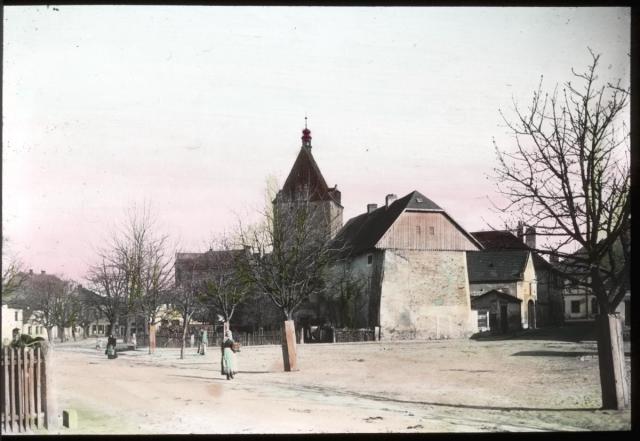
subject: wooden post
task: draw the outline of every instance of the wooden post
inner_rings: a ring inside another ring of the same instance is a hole
[[[154,324],[150,324],[149,327],[149,349],[150,353],[154,353],[156,349],[156,325]]]
[[[603,404],[603,409],[613,409],[622,410],[629,406],[629,397],[625,366],[624,349],[623,341],[621,337],[621,321],[618,313],[598,315],[598,344],[599,366]]]
[[[43,418],[44,414],[42,406],[42,377],[42,350],[38,346],[35,350],[36,366],[35,378],[36,384],[36,410],[37,426],[40,430],[43,426]]]
[[[16,350],[17,354],[17,368],[18,392],[17,398],[18,398],[17,408],[18,424],[18,430],[21,432],[27,431],[26,430],[24,419],[25,412],[24,399],[24,378],[22,370],[23,368],[23,349],[19,348]]]
[[[15,364],[15,359],[14,355],[16,351],[12,347],[9,350],[10,365],[9,370],[9,379],[10,401],[10,415],[11,431],[16,432],[18,428],[17,429],[16,406],[15,400],[16,392],[16,374],[17,370]]]
[[[54,417],[52,400],[50,398],[51,392],[51,384],[50,375],[46,372],[51,369],[51,357],[50,353],[51,351],[48,347],[47,351],[43,351],[42,366],[42,380],[43,392],[42,396],[44,413],[44,425],[46,429],[51,430],[53,427],[53,417]]]
[[[31,429],[35,429],[36,417],[35,394],[36,390],[35,385],[35,370],[34,368],[35,362],[34,358],[35,354],[33,349],[30,349],[29,354],[30,359],[29,364],[29,371],[30,393],[30,404],[29,408],[30,416],[30,423]]]
[[[8,348],[4,347],[2,352],[3,372],[3,382],[2,386],[3,394],[4,416],[3,427],[3,432],[6,433],[9,431],[9,414],[10,410],[9,399],[9,390],[8,386],[9,382],[9,370],[7,365],[9,361],[8,356]]]
[[[295,329],[293,320],[285,320],[282,335],[283,336],[282,347],[284,366],[284,370],[288,372],[291,371],[297,371],[297,356],[296,352]]]

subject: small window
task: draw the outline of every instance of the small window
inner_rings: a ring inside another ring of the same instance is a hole
[[[15,319],[13,320],[17,321],[19,320],[19,316],[18,311],[15,311],[14,316],[15,314]]]
[[[573,300],[572,302],[571,300],[571,313],[580,313],[580,304],[581,302],[577,300]]]
[[[416,226],[416,234],[419,235],[421,234],[421,228],[420,226]]]
[[[482,329],[483,328],[487,328],[489,327],[488,318],[488,310],[479,310],[478,313],[478,328]]]
[[[32,326],[29,326],[28,329],[28,334],[31,335],[32,333]]]
[[[423,199],[419,197],[416,197],[416,202],[418,203],[422,203],[423,201]]]
[[[367,257],[367,261],[368,265],[371,265],[373,261],[373,255],[371,254],[370,253]]]
[[[434,235],[435,231],[434,227],[432,226],[430,226],[429,229],[429,233],[430,235]]]

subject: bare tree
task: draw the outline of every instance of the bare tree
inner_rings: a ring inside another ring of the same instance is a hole
[[[156,236],[153,232],[149,231],[144,235],[139,235],[137,240],[141,241],[140,247],[142,251],[139,277],[140,291],[134,299],[135,310],[139,312],[145,317],[149,338],[149,353],[153,353],[155,349],[155,340],[156,326],[160,310],[169,300],[174,281],[173,274],[174,269],[173,252],[169,251],[168,239],[167,235]]]
[[[61,324],[61,312],[67,309],[67,303],[73,300],[69,295],[67,283],[56,276],[51,274],[31,274],[24,282],[20,289],[16,294],[15,303],[25,311],[25,320],[30,319],[46,328],[49,342],[53,341],[53,329]],[[61,332],[60,337],[64,342],[64,332]],[[60,332],[64,330],[59,327]]]
[[[202,256],[206,261],[206,269],[203,274],[199,287],[200,302],[207,307],[215,314],[221,316],[225,323],[224,328],[228,329],[236,308],[247,299],[250,294],[250,286],[244,279],[239,271],[240,259],[244,258],[245,250],[233,248],[232,242],[226,236],[215,239],[209,251]]]
[[[7,251],[8,239],[3,236],[2,259],[2,283],[1,290],[2,298],[5,299],[14,294],[22,285],[27,277],[27,273],[25,273],[23,264],[16,256],[9,256]]]
[[[144,316],[150,334],[154,334],[158,311],[164,303],[172,285],[173,265],[173,252],[169,250],[169,239],[167,235],[157,234],[155,221],[148,206],[144,206],[142,209],[132,208],[128,210],[126,219],[111,236],[107,244],[99,254],[100,263],[92,268],[89,275],[94,287],[102,297],[100,308],[111,324],[111,328],[119,323],[121,316],[125,315],[126,325],[123,337],[125,341],[129,340],[130,327],[132,315],[140,314]],[[150,344],[150,352],[154,349]]]
[[[124,307],[127,286],[125,274],[122,268],[112,262],[112,258],[109,250],[99,252],[99,263],[90,267],[87,277],[91,287],[98,295],[91,306],[95,307],[101,314],[107,318],[109,325],[108,335],[114,334]]]
[[[630,222],[630,206],[629,133],[622,119],[626,117],[630,90],[621,86],[621,82],[602,84],[596,74],[600,57],[591,51],[592,62],[584,73],[572,71],[576,81],[566,83],[561,90],[556,87],[551,94],[545,93],[540,84],[529,107],[524,111],[515,103],[515,118],[511,120],[501,114],[509,129],[515,136],[515,150],[509,151],[501,150],[494,141],[499,163],[496,173],[499,189],[509,202],[502,211],[515,214],[526,224],[535,227],[538,234],[548,239],[537,251],[563,260],[563,265],[558,268],[566,279],[591,291],[598,300],[601,313],[598,319],[598,348],[603,407],[620,409],[629,405],[620,320],[614,311],[629,290],[630,250],[629,236]]]
[[[291,335],[295,328],[293,323],[294,313],[309,298],[322,293],[326,288],[326,278],[329,267],[336,262],[339,254],[330,239],[325,233],[330,222],[329,214],[307,196],[303,195],[285,204],[275,204],[272,210],[265,210],[261,225],[248,228],[240,226],[239,239],[244,248],[248,250],[240,262],[240,270],[243,277],[258,293],[265,294],[280,310],[285,321],[285,338],[283,342],[283,358],[286,371],[295,370],[295,334]]]
[[[191,320],[198,313],[202,312],[203,306],[200,300],[201,294],[200,290],[202,281],[197,275],[196,271],[185,271],[186,276],[184,278],[177,280],[171,296],[171,306],[180,313],[182,321],[182,340],[181,345],[180,358],[183,359],[186,345],[187,334]]]
[[[61,280],[56,290],[54,314],[55,316],[54,320],[58,329],[59,337],[62,342],[66,341],[65,328],[72,328],[72,334],[75,341],[75,327],[77,324],[79,314],[81,309],[80,300],[78,296],[78,287],[75,282],[68,280]]]

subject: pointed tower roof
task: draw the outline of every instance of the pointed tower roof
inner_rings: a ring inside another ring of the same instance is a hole
[[[308,189],[311,201],[326,200],[330,200],[340,204],[341,200],[340,192],[336,187],[330,188],[327,184],[311,152],[311,133],[305,124],[305,129],[303,130],[302,145],[294,164],[279,194],[288,198],[294,198],[295,194],[299,194]]]

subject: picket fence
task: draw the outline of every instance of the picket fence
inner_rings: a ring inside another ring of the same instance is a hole
[[[0,424],[4,433],[18,433],[31,432],[35,429],[49,428],[49,413],[47,409],[47,367],[46,358],[41,348],[17,348],[3,347],[0,367],[2,372],[2,387],[1,414]]]

